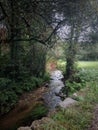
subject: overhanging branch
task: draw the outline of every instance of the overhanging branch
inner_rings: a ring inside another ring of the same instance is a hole
[[[15,39],[11,39],[1,40],[0,43],[4,42],[5,43],[15,42],[16,40],[16,42],[25,41],[23,42],[30,41],[35,41],[45,45],[46,43],[44,41],[37,39],[33,37],[31,38],[23,38],[17,39],[19,38]]]

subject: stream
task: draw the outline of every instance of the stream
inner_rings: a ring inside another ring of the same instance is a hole
[[[24,93],[21,97],[19,101],[16,105],[14,109],[12,110],[7,114],[0,119],[0,130],[16,130],[20,125],[21,127],[24,120],[25,120],[28,115],[32,113],[33,110],[34,112],[34,108],[38,105],[45,103],[45,106],[47,106],[49,110],[50,111],[54,110],[57,105],[58,107],[58,104],[62,101],[59,95],[60,90],[61,90],[63,86],[64,88],[64,85],[62,81],[63,77],[62,73],[60,72],[62,71],[56,70],[51,73],[51,78],[48,88],[43,86],[34,91],[33,91],[29,93]],[[31,120],[30,120],[31,122],[33,121]]]
[[[50,110],[54,110],[57,105],[58,107],[58,104],[62,101],[60,96],[59,95],[60,91],[64,86],[62,79],[64,78],[61,71],[57,70],[53,71],[51,74],[51,78],[50,76],[51,79],[49,84],[49,88],[48,93],[47,91],[44,95],[44,99],[45,103],[49,109]]]

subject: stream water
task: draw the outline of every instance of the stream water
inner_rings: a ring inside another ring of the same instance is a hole
[[[48,93],[47,91],[44,95],[44,100],[49,109],[51,110],[55,109],[56,106],[58,106],[58,104],[62,101],[59,95],[60,91],[62,88],[63,86],[64,88],[64,85],[62,81],[63,77],[62,72],[58,70],[56,70],[52,72],[51,75],[51,79],[49,84],[49,88]]]
[[[46,105],[49,109],[50,111],[54,109],[56,108],[54,107],[58,106],[58,103],[62,101],[61,100],[60,96],[57,96],[64,85],[62,81],[63,76],[61,72],[62,71],[56,70],[51,73],[51,79],[49,85],[49,87],[48,88],[44,87],[39,88],[36,90],[30,93],[24,94],[22,96],[18,103],[16,104],[15,108],[3,117],[0,120],[0,130],[16,130],[17,128],[18,127],[22,125],[22,123],[27,116],[28,115],[33,111],[35,106],[37,105],[35,104],[40,104],[44,103],[39,99],[42,99],[43,96]],[[32,123],[32,120],[31,121]]]

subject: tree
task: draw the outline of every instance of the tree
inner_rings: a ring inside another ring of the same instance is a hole
[[[0,43],[6,42],[5,43],[9,44],[10,54],[10,66],[7,66],[7,69],[11,71],[12,74],[14,72],[13,78],[15,79],[20,72],[20,63],[21,59],[20,50],[23,49],[23,43],[27,43],[29,48],[29,43],[30,41],[30,44],[34,44],[34,46],[39,47],[35,44],[39,44],[39,43],[47,46],[51,46],[51,39],[57,29],[57,26],[53,29],[51,25],[52,21],[52,15],[50,15],[53,9],[52,10],[51,4],[53,3],[49,2],[48,1],[48,5],[47,2],[37,1],[32,0],[26,1],[27,0],[17,1],[8,1],[10,0],[4,1],[2,0],[0,3],[0,7],[1,13],[0,18],[0,22],[7,28],[8,36],[6,39],[0,40]],[[36,52],[36,49],[35,50]]]
[[[69,80],[71,83],[74,79],[75,75],[75,62],[78,50],[78,43],[83,40],[84,36],[88,33],[88,31],[91,26],[92,21],[95,19],[94,16],[94,11],[91,5],[90,1],[72,0],[68,1],[70,0],[63,1],[65,0],[60,0],[62,1],[57,1],[56,5],[58,14],[61,16],[57,18],[61,19],[59,20],[63,19],[63,23],[62,25],[61,23],[62,33],[60,28],[59,31],[60,29],[59,33],[61,33],[63,40],[68,43],[68,47],[66,53],[66,63],[67,61],[66,69],[66,73],[65,80]],[[68,89],[66,85],[66,94],[68,97]]]

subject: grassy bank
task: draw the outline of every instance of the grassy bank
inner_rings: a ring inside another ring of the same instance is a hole
[[[55,123],[46,125],[44,126],[44,130],[87,130],[90,126],[91,122],[93,118],[93,112],[95,107],[98,102],[98,62],[88,61],[79,61],[78,64],[77,64],[80,71],[79,70],[79,75],[82,80],[86,83],[84,88],[83,88],[78,92],[76,93],[79,93],[78,98],[77,96],[78,102],[77,104],[66,109],[63,109],[59,108],[56,114],[50,117],[54,120]],[[64,67],[65,65],[66,64],[62,61],[61,60],[58,64]]]
[[[98,61],[78,61],[76,64],[78,68],[87,69],[98,69]],[[63,70],[63,72],[66,66],[66,61],[60,60],[58,60],[57,63],[57,68]]]
[[[51,116],[51,117],[54,121],[56,123],[46,125],[44,126],[44,130],[87,130],[90,126],[91,122],[93,118],[93,112],[95,107],[98,102],[98,84],[95,82],[90,82],[92,83],[88,83],[86,88],[81,90],[79,93],[81,94],[79,95],[83,95],[82,100],[79,100],[77,104],[66,109],[61,109],[60,107],[57,111],[57,114]],[[80,98],[82,96],[78,96],[79,99]]]
[[[57,127],[58,130],[61,128],[59,126],[62,126],[62,129],[60,130],[87,130],[90,125],[91,121],[93,117],[93,110],[95,106],[96,103],[98,103],[98,97],[97,92],[98,94],[98,90],[97,88],[93,86],[95,88],[90,88],[87,90],[86,91],[87,93],[83,101],[81,101],[76,105],[72,107],[68,108],[64,110],[65,109],[60,109],[58,113],[52,117],[55,120],[56,124],[59,124]],[[54,127],[54,130],[56,130],[56,127]],[[94,90],[97,89],[97,91]],[[52,125],[51,127],[53,127]],[[85,90],[84,91],[85,93]]]
[[[98,69],[98,61],[79,61],[77,64],[79,68],[90,69]]]

